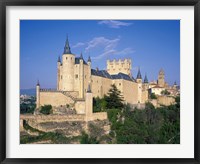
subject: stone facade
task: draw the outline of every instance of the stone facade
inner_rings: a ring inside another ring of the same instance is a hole
[[[92,69],[92,62],[89,56],[87,63],[83,58],[82,53],[81,53],[80,57],[76,57],[73,53],[72,55],[69,45],[68,39],[67,39],[62,57],[63,58],[58,57],[57,68],[57,89],[54,91],[42,90],[38,82],[36,89],[37,93],[37,99],[36,103],[38,108],[42,105],[50,104],[53,106],[57,106],[69,104],[74,104],[76,110],[78,114],[87,114],[87,108],[92,105],[87,103],[90,102],[91,104],[92,99],[87,92],[87,87],[90,86],[93,97],[102,97],[107,94],[112,84],[115,84],[117,88],[121,91],[121,93],[124,98],[124,102],[132,105],[143,104],[148,101],[149,97],[149,89],[152,88],[152,91],[156,89],[155,86],[165,89],[166,84],[164,71],[161,69],[159,73],[158,78],[157,84],[151,87],[150,86],[147,79],[146,74],[143,82],[142,77],[139,69],[136,79],[133,78],[131,74],[132,62],[130,59],[107,61],[107,70]],[[86,98],[89,97],[89,100]]]

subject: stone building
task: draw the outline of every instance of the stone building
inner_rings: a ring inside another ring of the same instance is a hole
[[[148,95],[150,87],[148,81],[146,74],[143,82],[142,80],[142,76],[139,68],[136,79],[131,74],[132,63],[131,59],[117,60],[107,61],[107,70],[92,69],[92,61],[89,55],[87,62],[84,60],[82,52],[79,57],[72,53],[70,47],[69,42],[67,37],[63,53],[61,59],[59,56],[57,63],[57,89],[53,90],[41,89],[39,83],[37,84],[36,91],[37,98],[36,105],[38,109],[42,105],[52,104],[50,105],[54,106],[59,106],[69,104],[74,104],[77,113],[81,114],[85,113],[88,105],[86,98],[88,85],[89,86],[93,97],[102,97],[107,94],[112,84],[115,84],[117,88],[121,91],[121,93],[124,98],[124,102],[132,105],[143,104],[148,101],[149,96]],[[156,85],[163,88],[166,86],[165,79],[164,71],[161,69],[158,76],[158,80]]]
[[[88,58],[87,63],[83,58],[82,52],[78,58],[71,51],[68,39],[67,39],[64,47],[64,51],[61,58],[58,56],[57,67],[57,89],[55,90],[41,89],[39,84],[37,84],[36,91],[37,99],[36,103],[38,109],[41,105],[50,104],[53,106],[57,106],[69,104],[75,104],[76,110],[80,113],[84,112],[84,103],[86,99],[86,94],[88,86],[90,85],[91,91],[94,97],[102,97],[107,94],[112,84],[115,84],[117,88],[121,91],[125,103],[133,104],[144,103],[148,100],[148,81],[146,75],[143,83],[140,68],[138,72],[136,79],[132,78],[131,69],[132,65],[131,63],[131,59],[117,60],[107,61],[107,70],[92,69],[92,62],[90,56]]]

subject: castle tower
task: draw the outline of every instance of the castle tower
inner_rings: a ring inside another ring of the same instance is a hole
[[[140,67],[138,70],[136,81],[138,84],[138,103],[141,103],[142,101],[142,78],[140,70]]]
[[[63,54],[62,57],[62,73],[61,77],[62,85],[62,89],[60,90],[67,91],[74,91],[74,69],[75,59],[75,55],[71,53],[70,47],[69,44],[68,39],[67,37],[66,41]]]
[[[144,84],[144,90],[148,90],[149,85],[148,82],[147,75],[145,73]]]
[[[89,83],[91,83],[91,59],[89,55],[87,63],[88,65],[88,73],[89,79]]]
[[[60,79],[61,75],[60,74],[60,68],[61,70],[60,66],[61,68],[61,63],[60,56],[58,57],[57,66],[57,90],[60,90]]]
[[[164,87],[165,83],[165,76],[164,71],[162,68],[159,72],[158,79],[158,84],[160,87]]]
[[[178,86],[175,80],[173,87],[173,89],[175,89],[176,90]]]
[[[39,108],[40,106],[40,87],[39,80],[37,81],[36,90],[36,108]]]
[[[138,83],[142,83],[142,78],[140,70],[140,67],[138,70],[136,81]]]
[[[79,69],[80,73],[80,87],[79,94],[79,98],[84,98],[84,66],[82,52],[80,55],[80,71]]]
[[[131,59],[127,59],[121,60],[122,59],[116,60],[114,59],[113,61],[107,60],[107,69],[108,73],[112,75],[120,73],[123,73],[128,75],[131,76]]]
[[[93,98],[90,85],[89,83],[88,88],[86,94],[86,100],[85,104],[86,104],[85,108],[86,112],[85,110],[86,118],[86,120],[90,121],[87,119],[89,119],[89,115],[90,117],[93,113]]]

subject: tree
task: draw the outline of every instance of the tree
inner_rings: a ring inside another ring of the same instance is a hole
[[[151,93],[150,98],[153,99],[157,99],[156,95],[154,94],[156,93]]]
[[[166,89],[160,92],[162,93],[160,94],[165,95],[170,95],[170,91],[169,93]]]
[[[52,106],[50,105],[45,105],[41,107],[40,113],[47,115],[51,114],[52,112]]]
[[[121,94],[121,91],[117,89],[118,88],[114,85],[116,84],[112,84],[107,96],[105,96],[105,99],[107,103],[107,105],[106,103],[107,109],[113,109],[111,108],[122,109],[124,107],[123,98]]]

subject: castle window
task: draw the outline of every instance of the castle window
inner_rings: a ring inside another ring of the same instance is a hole
[[[78,78],[78,74],[77,75],[76,73],[75,78]]]
[[[98,84],[98,79],[97,82]]]
[[[119,86],[121,86],[121,83],[119,83]]]
[[[72,56],[71,59],[72,61]]]
[[[67,61],[67,56],[66,59]]]

